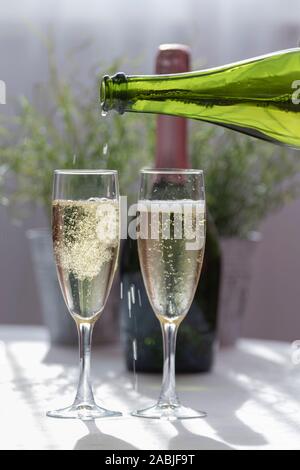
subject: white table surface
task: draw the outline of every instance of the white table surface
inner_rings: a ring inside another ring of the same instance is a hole
[[[130,417],[130,410],[151,404],[160,391],[160,376],[138,374],[136,391],[134,388],[133,374],[126,372],[121,352],[116,347],[94,348],[93,365],[94,390],[98,403],[110,408],[122,411],[125,415],[120,418],[99,420],[92,422],[47,418],[44,413],[48,410],[69,405],[73,399],[77,377],[77,349],[51,347],[47,341],[47,335],[41,327],[0,327],[0,449],[151,449],[300,449],[300,365],[293,365],[291,358],[291,346],[285,343],[267,341],[241,340],[235,349],[219,351],[213,372],[209,374],[183,375],[177,377],[177,388],[182,402],[207,412],[208,418],[173,422],[163,422]]]

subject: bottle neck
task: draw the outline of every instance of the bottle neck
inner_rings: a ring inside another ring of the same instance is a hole
[[[120,72],[112,76],[105,75],[101,81],[100,90],[100,98],[102,111],[104,114],[112,110],[114,110],[121,114],[125,112],[138,112],[162,114],[177,114],[175,113],[169,113],[167,108],[165,111],[163,105],[165,101],[174,101],[179,94],[181,100],[185,95],[189,101],[192,97],[193,91],[184,88],[187,80],[193,77],[198,78],[203,72],[191,72],[168,75],[127,75]]]
[[[187,145],[187,122],[185,118],[159,115],[157,119],[157,128],[156,159],[155,166],[158,168],[188,168]],[[130,96],[135,97],[135,92],[140,90],[141,79],[144,86],[148,85],[145,78],[131,76],[129,77],[122,73],[119,73],[113,76],[104,76],[101,83],[100,94],[101,105],[103,114],[105,114],[112,110],[114,110],[121,114],[128,111],[133,111],[132,105],[133,101],[130,100]],[[151,76],[153,79],[152,83],[157,81],[158,76]],[[161,84],[164,76],[158,77]],[[148,90],[149,94],[153,85],[149,86]]]
[[[266,140],[300,148],[299,124],[300,108],[299,70],[300,64],[300,49],[287,50],[214,69],[168,75],[126,76],[120,73],[112,77],[104,77],[101,86],[101,94],[102,108],[105,113],[113,109],[121,113],[128,111],[140,113],[152,113],[197,119],[216,124]]]
[[[125,111],[129,111],[130,109],[127,105],[127,88],[128,80],[127,76],[123,73],[118,73],[112,76],[106,75],[102,78],[100,88],[100,98],[102,113],[105,114],[112,110],[115,110],[122,115]]]

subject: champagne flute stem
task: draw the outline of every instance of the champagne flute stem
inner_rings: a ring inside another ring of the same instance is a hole
[[[94,398],[91,384],[90,375],[91,353],[91,346],[93,327],[94,325],[91,323],[78,323],[77,325],[79,340],[80,371],[79,383],[75,400],[74,405],[83,404],[95,405]]]
[[[163,375],[162,386],[159,398],[158,404],[162,406],[171,406],[169,405],[179,406],[179,401],[176,393],[175,380],[175,362],[176,340],[178,325],[171,323],[166,322],[161,324],[162,331],[163,335],[163,348],[164,354]]]

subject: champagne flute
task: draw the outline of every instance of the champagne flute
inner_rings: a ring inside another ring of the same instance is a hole
[[[119,203],[118,176],[116,171],[108,170],[55,170],[54,175],[52,212],[53,245],[58,277],[62,293],[67,306],[77,326],[79,338],[80,368],[80,374],[77,392],[74,403],[70,407],[48,412],[47,416],[58,418],[78,418],[84,420],[106,417],[118,416],[122,413],[106,410],[95,403],[90,377],[90,366],[91,346],[93,326],[100,316],[105,306],[110,291],[116,268],[119,248]]]
[[[137,227],[139,259],[146,289],[152,308],[162,327],[164,357],[162,386],[158,401],[154,406],[133,412],[134,416],[169,420],[205,417],[205,413],[181,405],[176,393],[175,384],[175,360],[176,338],[178,327],[187,314],[193,299],[200,275],[203,260],[205,240],[205,200],[203,171],[199,170],[157,169],[147,169],[141,171],[140,189],[138,205],[138,222]]]

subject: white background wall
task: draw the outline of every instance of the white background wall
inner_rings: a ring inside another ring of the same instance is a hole
[[[0,113],[8,111],[19,94],[31,95],[33,86],[47,77],[46,53],[38,34],[51,28],[56,39],[59,59],[63,67],[65,53],[71,47],[77,47],[87,39],[91,39],[91,46],[80,53],[81,73],[85,76],[88,69],[100,60],[107,63],[117,57],[139,58],[134,72],[147,73],[153,72],[153,58],[158,44],[165,42],[183,42],[191,45],[195,64],[212,66],[276,50],[295,46],[300,36],[300,0],[171,0],[116,0],[109,2],[98,0],[0,0],[0,79],[7,83],[8,105],[0,105]],[[300,261],[300,200],[269,217],[262,225],[263,240],[257,250],[244,330],[246,335],[280,338],[290,340],[300,336],[300,301],[299,297]],[[39,212],[22,226],[12,225],[6,210],[0,207],[0,321],[8,323],[33,323],[41,321],[39,305],[35,289],[25,232],[27,228],[47,225],[45,220]]]

